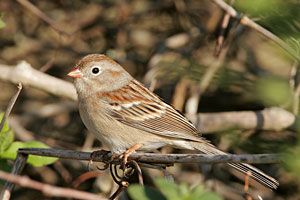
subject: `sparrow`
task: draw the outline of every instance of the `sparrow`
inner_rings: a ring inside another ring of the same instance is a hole
[[[123,67],[113,60],[106,56],[101,54],[91,54],[82,58],[67,75],[74,78],[74,83],[78,96],[79,112],[83,122],[89,131],[95,134],[96,137],[115,154],[131,153],[136,150],[147,151],[155,150],[164,146],[171,146],[175,148],[192,150],[203,153],[213,155],[224,155],[226,153],[218,149],[206,139],[202,137],[199,132],[191,122],[184,116],[171,106],[164,102],[157,96],[132,77]],[[272,189],[276,189],[279,185],[278,181],[256,168],[248,164],[242,163],[227,163],[232,167],[241,172],[250,175],[251,178]]]

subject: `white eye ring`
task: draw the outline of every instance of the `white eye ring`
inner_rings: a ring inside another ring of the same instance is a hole
[[[100,74],[101,72],[102,74],[102,70],[100,66],[93,66],[91,69],[91,73],[96,76]]]

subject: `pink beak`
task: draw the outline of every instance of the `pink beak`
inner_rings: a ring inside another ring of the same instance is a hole
[[[73,68],[67,75],[73,78],[79,78],[83,76],[81,75],[83,75],[79,69],[80,68]]]

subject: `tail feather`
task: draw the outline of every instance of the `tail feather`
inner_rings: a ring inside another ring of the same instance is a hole
[[[248,164],[242,163],[228,163],[228,165],[245,174],[246,174],[250,172],[250,177],[255,180],[267,187],[271,188],[272,189],[277,189],[278,185],[279,187],[279,183],[277,180],[270,176],[266,174],[260,170]]]
[[[250,178],[257,181],[263,185],[272,189],[276,189],[279,185],[279,183],[277,180],[251,165],[243,163],[227,163],[228,165],[241,172],[245,174],[249,174]],[[194,149],[195,149],[202,152],[202,153],[214,155],[223,155],[228,154],[222,151],[217,149],[216,147],[209,143],[204,142],[202,143],[196,142],[192,142],[193,144]]]

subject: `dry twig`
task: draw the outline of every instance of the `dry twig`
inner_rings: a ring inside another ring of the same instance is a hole
[[[14,164],[11,174],[13,177],[13,175],[17,175],[21,173],[26,164],[28,157],[28,155],[24,154],[22,154],[18,153],[17,157]],[[13,182],[11,180],[10,182],[6,182],[4,186],[0,195],[0,199],[3,200],[9,200],[11,195],[11,191],[13,190],[14,186]],[[5,180],[7,180],[6,178]]]
[[[100,176],[104,174],[102,172],[94,171],[89,171],[85,173],[84,173],[78,177],[72,182],[72,186],[75,188],[78,188],[79,185],[81,185],[81,183],[85,182],[90,179],[99,177]]]
[[[10,114],[13,107],[22,89],[22,84],[20,83],[19,82],[17,87],[18,89],[16,93],[12,98],[9,103],[1,121],[0,126],[0,132],[1,132],[4,126],[6,120]],[[18,159],[16,159],[15,164],[12,170],[12,173],[17,174],[21,171],[22,171],[25,165],[27,158],[27,156],[19,155]],[[1,192],[0,196],[2,200],[7,200],[10,198],[12,189],[13,189],[13,185],[10,183],[6,183],[4,187],[2,192]]]
[[[3,179],[26,188],[29,188],[37,190],[43,192],[45,195],[53,197],[59,197],[70,198],[86,200],[103,200],[107,198],[101,197],[101,196],[86,192],[67,188],[58,187],[36,181],[33,180],[27,177],[16,175],[10,174],[3,171],[0,171],[0,179]]]
[[[22,89],[22,84],[20,83],[19,82],[17,87],[18,89],[14,96],[12,97],[7,107],[3,117],[0,124],[0,132],[1,132],[4,126],[6,120],[10,114],[13,107]]]
[[[219,56],[224,44],[225,38],[225,34],[226,30],[228,27],[230,19],[230,15],[227,13],[226,13],[223,18],[220,31],[219,35],[216,41],[215,54],[216,58],[217,57]],[[234,2],[234,0],[231,0],[230,3],[231,6]]]

